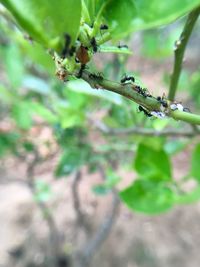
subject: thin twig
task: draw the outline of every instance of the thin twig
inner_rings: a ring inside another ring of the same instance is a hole
[[[85,215],[82,210],[81,208],[79,195],[78,188],[81,177],[81,175],[82,175],[80,170],[78,170],[75,175],[73,180],[72,187],[72,198],[74,210],[76,214],[77,220],[77,222],[79,226],[84,228],[88,234],[90,232],[90,228],[89,225],[86,220]]]
[[[84,267],[88,266],[96,252],[97,252],[104,242],[108,237],[109,234],[112,229],[114,223],[117,216],[120,201],[119,200],[117,193],[113,189],[112,193],[113,197],[112,204],[111,208],[104,217],[104,221],[103,221],[95,235],[90,242],[86,245],[81,253],[80,252],[79,258],[79,262],[77,267]]]
[[[167,129],[160,131],[159,131],[152,129],[147,129],[137,127],[123,128],[111,128],[104,124],[103,122],[99,121],[95,121],[90,118],[90,119],[95,127],[96,128],[105,134],[112,135],[134,135],[153,136],[163,136],[182,137],[193,137],[197,135],[200,135],[200,132],[196,126],[195,129],[191,130],[182,130],[182,131],[174,129]]]
[[[52,214],[49,209],[45,203],[39,200],[36,202],[48,226],[50,235],[50,241],[51,255],[51,259],[49,262],[49,266],[53,266],[52,267],[56,266],[56,262],[59,255],[60,249],[60,239],[59,232]],[[34,151],[34,156],[33,160],[29,163],[28,162],[27,171],[27,182],[30,189],[34,197],[37,193],[37,190],[35,184],[34,178],[34,174],[36,166],[40,161],[41,160],[38,152],[36,148]]]
[[[173,101],[175,96],[181,71],[182,67],[182,63],[184,55],[185,50],[191,34],[194,27],[195,23],[197,20],[200,13],[200,7],[198,7],[189,14],[185,25],[180,37],[179,40],[176,41],[175,46],[175,51],[174,49],[175,55],[173,71],[171,79],[170,87],[169,92],[169,97],[168,95],[169,100]]]
[[[111,231],[117,217],[120,201],[116,190],[114,189],[111,191],[112,195],[112,202],[111,207],[105,216],[103,221],[96,232],[94,237],[87,243],[79,254],[78,252],[78,261],[76,267],[88,267],[93,258],[95,254],[107,239]],[[106,176],[105,171],[100,164],[99,166],[99,170],[103,180],[105,180]]]

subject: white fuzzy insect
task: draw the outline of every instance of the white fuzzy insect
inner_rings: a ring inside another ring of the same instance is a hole
[[[183,105],[182,105],[179,103],[174,103],[170,105],[171,110],[175,111],[176,110],[183,111],[184,109]]]
[[[151,115],[157,118],[163,119],[163,117],[164,119],[166,115],[165,114],[165,113],[158,111],[153,111],[149,113],[151,114]]]

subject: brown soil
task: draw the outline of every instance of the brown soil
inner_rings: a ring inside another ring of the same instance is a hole
[[[199,266],[200,257],[198,248],[200,244],[200,229],[198,221],[200,217],[200,202],[195,205],[176,207],[168,213],[157,216],[147,216],[140,214],[130,212],[125,206],[121,204],[117,219],[110,235],[101,248],[94,257],[91,266],[99,267],[122,266],[133,267],[137,266],[146,267],[152,266],[173,267]],[[24,267],[31,266],[43,266],[44,259],[49,253],[50,244],[48,227],[31,195],[30,191],[25,183],[24,168],[24,163],[16,163],[11,160],[4,162],[4,167],[2,167],[0,179],[0,198],[1,202],[0,209],[1,226],[0,231],[0,267],[20,266]],[[91,175],[84,169],[82,178],[79,185],[79,189],[82,209],[90,226],[90,235],[86,234],[81,226],[77,225],[76,214],[73,208],[71,189],[73,181],[73,177],[56,180],[51,175],[52,161],[45,163],[47,169],[42,171],[43,166],[39,166],[36,174],[37,178],[50,182],[53,192],[52,197],[48,204],[51,208],[61,237],[62,248],[64,252],[70,254],[77,249],[86,246],[98,227],[104,219],[111,205],[111,196],[96,196],[91,190],[92,186],[102,181],[97,174]],[[187,170],[188,155],[183,154],[175,158],[176,163],[175,172],[183,172]],[[131,173],[120,172],[123,177],[123,185],[130,182],[133,176]]]

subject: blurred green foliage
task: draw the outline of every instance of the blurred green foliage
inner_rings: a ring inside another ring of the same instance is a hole
[[[59,26],[58,33],[54,27],[50,32],[42,30],[43,20],[50,7],[52,22],[62,21],[63,16],[59,17],[60,5],[54,14],[50,5],[37,21],[38,9],[36,3],[30,17],[23,18],[22,10],[14,7],[16,2],[3,0],[4,3],[16,17],[21,26],[34,36],[39,43],[25,39],[22,33],[17,30],[15,25],[1,17],[0,21],[0,55],[1,59],[0,68],[0,116],[1,120],[0,129],[4,122],[10,124],[10,130],[0,131],[0,157],[7,155],[9,151],[13,154],[20,157],[34,152],[38,146],[37,141],[31,138],[31,130],[40,123],[53,129],[55,139],[60,152],[60,156],[55,169],[55,176],[60,177],[69,175],[77,171],[84,166],[91,172],[98,171],[102,167],[105,171],[104,181],[93,188],[94,193],[101,195],[109,192],[119,185],[121,180],[118,169],[125,168],[137,174],[137,179],[133,180],[129,186],[120,191],[121,200],[132,210],[151,214],[156,214],[168,210],[175,205],[193,202],[200,198],[199,173],[198,163],[200,158],[200,145],[194,142],[190,170],[180,182],[176,180],[173,173],[172,156],[186,148],[189,142],[180,139],[161,137],[149,137],[142,135],[134,135],[116,136],[112,134],[104,134],[95,128],[99,121],[103,122],[106,127],[121,128],[125,129],[131,127],[158,130],[166,129],[172,124],[179,128],[181,124],[172,122],[168,120],[159,120],[146,118],[143,113],[139,112],[136,104],[116,94],[100,90],[94,90],[85,82],[80,79],[73,78],[67,83],[60,82],[54,76],[54,64],[50,55],[45,51],[41,45],[59,48],[61,35],[63,28]],[[162,2],[157,0],[151,1],[111,1],[103,8],[106,1],[97,1],[96,9],[93,9],[92,1],[85,1],[89,16],[82,9],[82,16],[86,21],[95,18],[101,8],[103,19],[109,24],[113,38],[117,39],[139,29],[148,29],[153,26],[159,26],[172,21],[190,10],[197,5],[199,1],[184,1]],[[172,51],[172,44],[180,31],[179,27],[168,31],[164,29],[148,30],[143,33],[143,44],[142,51],[145,56],[162,58],[170,55]],[[109,60],[105,60],[101,71],[118,82],[125,70],[126,55],[116,62],[116,58]],[[76,1],[78,5],[72,20],[72,14],[64,13],[65,21],[67,26],[74,20],[71,30],[72,39],[76,40],[80,19],[80,1]],[[196,71],[191,77],[185,76],[189,86],[191,95],[196,104],[200,104],[198,89],[200,78],[200,72]],[[48,201],[51,195],[51,189],[46,182],[36,180],[36,201]],[[196,181],[196,187],[187,193],[182,185],[189,180]],[[20,1],[23,6],[30,11],[32,1]],[[63,1],[64,5],[70,5],[69,11],[73,5],[73,1]],[[31,21],[36,21],[36,29],[30,28]],[[96,72],[95,66],[91,63],[91,69]],[[125,11],[120,12],[123,6]]]

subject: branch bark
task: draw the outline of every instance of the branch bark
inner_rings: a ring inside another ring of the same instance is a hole
[[[141,128],[137,127],[123,128],[111,128],[106,125],[100,121],[95,121],[91,119],[89,120],[93,123],[94,127],[101,131],[102,133],[110,135],[134,135],[153,136],[162,136],[181,137],[193,137],[199,135],[200,135],[200,131],[196,129],[190,130],[180,130],[182,131],[175,129],[166,129],[161,131],[157,131],[153,129]]]
[[[125,84],[123,84],[105,79],[100,75],[95,75],[85,70],[84,69],[82,76],[82,77],[85,81],[89,83],[92,88],[100,89],[104,89],[121,95],[133,101],[147,109],[147,111],[151,112],[152,111],[161,111],[162,104],[161,106],[161,104],[157,98],[153,96],[145,96],[138,92],[137,89],[137,85],[129,83]],[[182,121],[187,122],[191,124],[200,125],[200,115],[195,114],[188,112],[176,110],[171,110],[170,107],[170,101],[168,104],[169,106],[166,113],[166,116],[173,118],[173,119]]]
[[[47,224],[49,229],[50,245],[49,244],[51,256],[49,260],[48,261],[49,266],[53,266],[52,267],[56,266],[58,257],[60,253],[60,237],[55,220],[50,210],[47,205],[44,202],[40,201],[35,202],[38,206],[43,216],[43,217]],[[37,190],[35,186],[34,175],[36,166],[40,161],[41,160],[39,154],[37,150],[34,150],[34,156],[33,160],[29,163],[28,164],[26,174],[27,172],[27,182],[31,192],[33,192],[32,193],[34,197],[37,192]]]
[[[84,247],[80,253],[78,253],[78,260],[75,266],[78,267],[88,267],[92,259],[95,254],[99,249],[106,239],[107,239],[110,232],[115,221],[118,211],[120,201],[116,191],[112,191],[113,198],[112,202],[111,207],[107,213],[104,217],[104,220],[95,234],[95,235]]]
[[[81,207],[79,195],[78,188],[81,177],[81,172],[80,170],[76,172],[73,182],[72,187],[72,198],[74,210],[76,214],[76,216],[77,222],[79,226],[84,228],[85,229],[87,233],[89,233],[91,229],[90,229],[89,225],[86,220],[85,215],[82,210]]]
[[[111,231],[117,217],[118,212],[119,208],[120,202],[116,189],[112,189],[111,193],[112,195],[112,201],[111,206],[104,218],[101,224],[97,230],[93,238],[90,239],[82,249],[81,251],[77,253],[74,267],[88,267],[94,256],[98,251],[102,245],[107,239],[109,234]],[[99,172],[103,180],[107,179],[106,178],[105,169],[99,164],[98,169],[99,167]]]
[[[185,25],[180,37],[175,43],[175,50],[174,48],[175,55],[173,71],[171,78],[171,80],[168,98],[169,98],[169,100],[173,101],[175,96],[181,71],[183,59],[186,47],[190,37],[195,24],[197,20],[200,13],[200,7],[198,7],[189,14]]]

